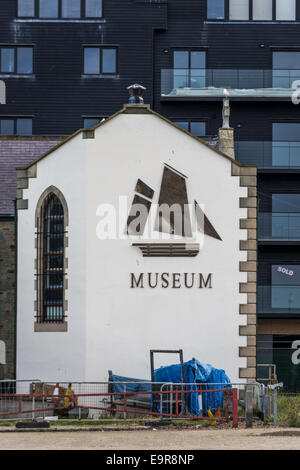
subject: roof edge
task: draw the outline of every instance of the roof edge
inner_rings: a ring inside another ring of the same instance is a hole
[[[156,116],[177,129],[218,154],[233,163],[240,167],[244,167],[257,168],[257,165],[251,164],[242,164],[227,155],[219,150],[214,148],[208,143],[202,139],[192,134],[174,123],[167,118],[156,112],[151,109],[149,104],[124,104],[123,108],[118,111],[109,117],[99,123],[90,129],[88,130],[93,131],[99,128],[107,123],[119,115],[124,114],[148,114]],[[16,170],[26,170],[48,156],[69,141],[78,135],[87,130],[85,129],[80,129],[75,132],[66,138],[61,142],[39,157],[28,165],[24,167],[17,167]]]

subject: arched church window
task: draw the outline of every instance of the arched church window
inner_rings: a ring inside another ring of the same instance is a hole
[[[37,219],[37,298],[36,323],[57,323],[64,322],[66,317],[65,306],[66,268],[65,256],[66,236],[66,216],[64,206],[64,202],[60,199],[59,194],[50,191],[43,199],[39,205],[39,213]]]

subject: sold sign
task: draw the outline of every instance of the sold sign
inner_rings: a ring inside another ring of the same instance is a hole
[[[283,274],[290,276],[294,276],[294,274],[295,274],[293,270],[287,269],[289,268],[278,267],[277,270],[277,272],[281,272]]]

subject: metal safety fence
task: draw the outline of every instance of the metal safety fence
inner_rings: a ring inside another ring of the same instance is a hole
[[[236,427],[240,421],[249,421],[250,417],[263,415],[265,407],[265,386],[259,383],[247,384],[207,384],[132,382],[121,382],[117,383],[109,382],[81,382],[65,383],[43,382],[39,380],[29,380],[27,381],[0,381],[0,420],[48,419],[52,417],[82,420],[110,418],[123,419],[137,417],[153,417],[163,419],[181,419],[230,423]]]

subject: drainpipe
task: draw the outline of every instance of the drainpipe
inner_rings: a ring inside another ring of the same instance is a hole
[[[16,198],[14,201],[14,207],[15,211],[14,216],[14,220],[15,242],[15,271],[14,300],[14,377],[16,380],[17,370],[16,372],[17,356],[17,267],[18,245],[18,226],[17,228],[18,223],[17,202]]]

